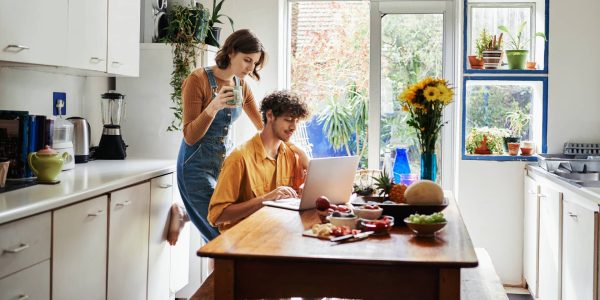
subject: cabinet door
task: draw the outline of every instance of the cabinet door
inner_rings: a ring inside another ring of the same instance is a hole
[[[148,276],[148,300],[158,300],[169,299],[170,265],[170,246],[166,241],[166,237],[169,225],[169,215],[172,202],[173,178],[172,174],[168,174],[151,180],[150,224],[149,245]]]
[[[46,259],[45,261],[13,274],[0,280],[0,299],[7,299],[24,300],[29,299],[34,300],[50,300],[50,261]]]
[[[556,300],[560,299],[561,291],[560,283],[561,253],[561,233],[562,223],[561,219],[562,213],[562,193],[548,186],[542,184],[540,187],[540,199],[539,246],[539,276],[538,280],[539,290],[538,298],[546,300]]]
[[[539,212],[539,200],[538,196],[539,190],[537,183],[530,177],[526,175],[524,178],[524,250],[523,254],[524,270],[524,277],[527,283],[529,290],[534,297],[538,297],[538,238],[539,226],[538,228]]]
[[[150,190],[150,184],[148,182],[110,193],[109,216],[109,230],[107,299],[111,300],[130,299],[146,299],[147,267],[148,257],[149,212]]]
[[[77,1],[69,1],[68,13],[68,54],[67,58],[69,67],[106,72],[107,40],[107,0],[79,0]]]
[[[563,206],[563,249],[562,272],[562,300],[576,300],[595,299],[595,291],[597,279],[597,251],[595,247],[597,244],[598,213],[575,203],[577,196],[569,193],[564,195]],[[580,201],[589,201],[579,197]]]
[[[53,211],[53,230],[52,293],[53,299],[106,299],[106,272],[107,250],[107,196],[103,196]]]
[[[188,284],[189,279],[190,261],[190,231],[192,226],[191,222],[186,222],[183,229],[181,231],[176,245],[171,248],[171,265],[170,288],[171,295],[176,293]],[[173,173],[173,202],[183,206],[183,204],[177,184],[176,173]]]
[[[47,65],[66,66],[67,24],[68,0],[63,0],[44,1],[28,0],[16,1],[12,0],[0,0],[0,60]]]
[[[140,0],[109,0],[108,11],[108,51],[107,72],[112,74],[130,76],[138,76],[139,72],[140,16]]]

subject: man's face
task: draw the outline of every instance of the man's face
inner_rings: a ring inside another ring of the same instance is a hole
[[[300,120],[297,117],[293,117],[289,114],[284,114],[278,117],[274,117],[269,111],[271,123],[271,127],[276,137],[281,141],[288,142],[295,131]]]

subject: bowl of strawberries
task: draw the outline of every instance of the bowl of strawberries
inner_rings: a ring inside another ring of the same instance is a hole
[[[360,219],[359,226],[362,231],[373,231],[375,235],[381,235],[388,234],[390,230],[394,224],[394,217],[385,215],[375,220],[364,219]]]

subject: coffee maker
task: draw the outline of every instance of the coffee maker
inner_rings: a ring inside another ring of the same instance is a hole
[[[125,159],[126,155],[126,145],[122,138],[120,125],[123,119],[125,108],[125,95],[119,93],[113,90],[111,90],[101,95],[101,106],[103,126],[103,130],[99,145],[95,152],[95,159]]]

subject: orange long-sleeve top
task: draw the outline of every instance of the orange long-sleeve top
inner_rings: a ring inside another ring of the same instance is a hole
[[[189,145],[194,144],[205,135],[214,118],[208,114],[205,110],[212,99],[213,95],[208,76],[203,68],[198,68],[191,73],[182,84],[183,124],[183,134],[185,142]],[[257,129],[262,130],[263,126],[261,114],[258,109],[257,104],[251,91],[244,80],[240,80],[244,96],[243,109]],[[218,88],[218,92],[224,86],[234,86],[234,81],[223,80],[215,76]]]

